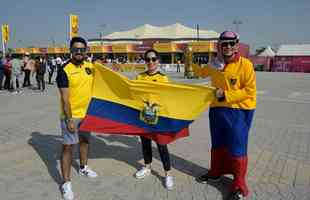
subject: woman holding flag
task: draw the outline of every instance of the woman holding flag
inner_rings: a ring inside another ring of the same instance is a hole
[[[165,140],[165,135],[161,136],[160,134],[153,134],[150,137],[146,136],[140,136],[142,145],[142,151],[144,159],[145,165],[139,170],[135,174],[136,179],[141,179],[151,174],[152,152],[152,146],[151,141],[154,140],[157,144],[158,149],[160,156],[165,172],[165,185],[168,190],[172,190],[174,185],[173,178],[170,173],[171,169],[171,166],[169,152],[166,144],[170,141]],[[146,51],[144,55],[145,60],[147,65],[147,71],[142,73],[137,76],[137,80],[141,80],[161,82],[169,82],[168,77],[159,71],[159,66],[158,55],[157,51],[151,49]]]

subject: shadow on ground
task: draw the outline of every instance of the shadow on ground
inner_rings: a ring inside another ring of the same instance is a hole
[[[141,146],[138,137],[130,137],[115,135],[107,135],[103,136],[99,136],[91,137],[89,159],[104,158],[114,159],[126,163],[138,169],[142,166],[138,161],[142,159]],[[58,160],[59,162],[62,146],[62,136],[43,134],[39,132],[32,132],[31,137],[28,141],[28,144],[32,146],[36,151],[46,166],[50,175],[56,183],[61,184],[62,180],[59,169]],[[173,168],[189,176],[195,177],[207,171],[207,169],[171,153],[170,156]],[[218,189],[224,198],[228,193],[228,188],[231,182],[231,179],[224,177],[220,183],[211,183],[209,184]],[[153,158],[160,160],[157,149],[153,147]],[[79,157],[76,149],[75,148],[73,159],[77,160]],[[111,143],[116,142],[122,144],[118,146],[112,145],[108,145],[107,142]],[[73,160],[73,166],[77,171],[78,167],[78,163]],[[164,179],[156,172],[152,173],[161,180]]]

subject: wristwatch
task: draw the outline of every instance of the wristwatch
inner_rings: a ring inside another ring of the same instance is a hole
[[[225,95],[224,95],[221,97],[217,98],[218,102],[224,102],[225,100]]]

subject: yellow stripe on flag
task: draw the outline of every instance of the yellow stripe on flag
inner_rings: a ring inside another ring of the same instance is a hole
[[[146,81],[136,80],[130,80],[126,77],[113,71],[106,67],[96,62],[95,67],[95,75],[93,93],[93,97],[104,100],[120,104],[135,109],[142,110],[144,106],[144,101],[146,101],[160,105],[160,109],[159,116],[183,120],[193,120],[199,117],[201,113],[207,109],[211,101],[215,100],[214,93],[215,89],[211,87],[198,85],[175,83],[163,83]]]

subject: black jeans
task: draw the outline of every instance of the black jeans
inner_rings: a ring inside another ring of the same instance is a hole
[[[3,84],[2,86],[4,75],[4,69],[2,68],[0,68],[0,90],[2,90],[2,88]]]
[[[51,84],[52,84],[52,79],[54,71],[54,70],[53,66],[48,73],[48,83]]]
[[[4,85],[4,89],[11,90],[12,88],[10,84],[11,82],[11,72],[5,72],[4,74],[5,78]]]
[[[24,70],[25,73],[23,87],[29,87],[31,85],[30,80],[30,75],[31,71],[27,69]]]
[[[152,148],[151,139],[148,139],[142,136],[141,135],[142,149],[143,155],[145,164],[150,164],[152,161]],[[161,145],[157,143],[157,145],[161,160],[165,171],[169,171],[171,168],[170,157],[167,145]]]
[[[38,88],[40,90],[44,91],[45,89],[45,85],[44,74],[37,74],[36,77]]]

